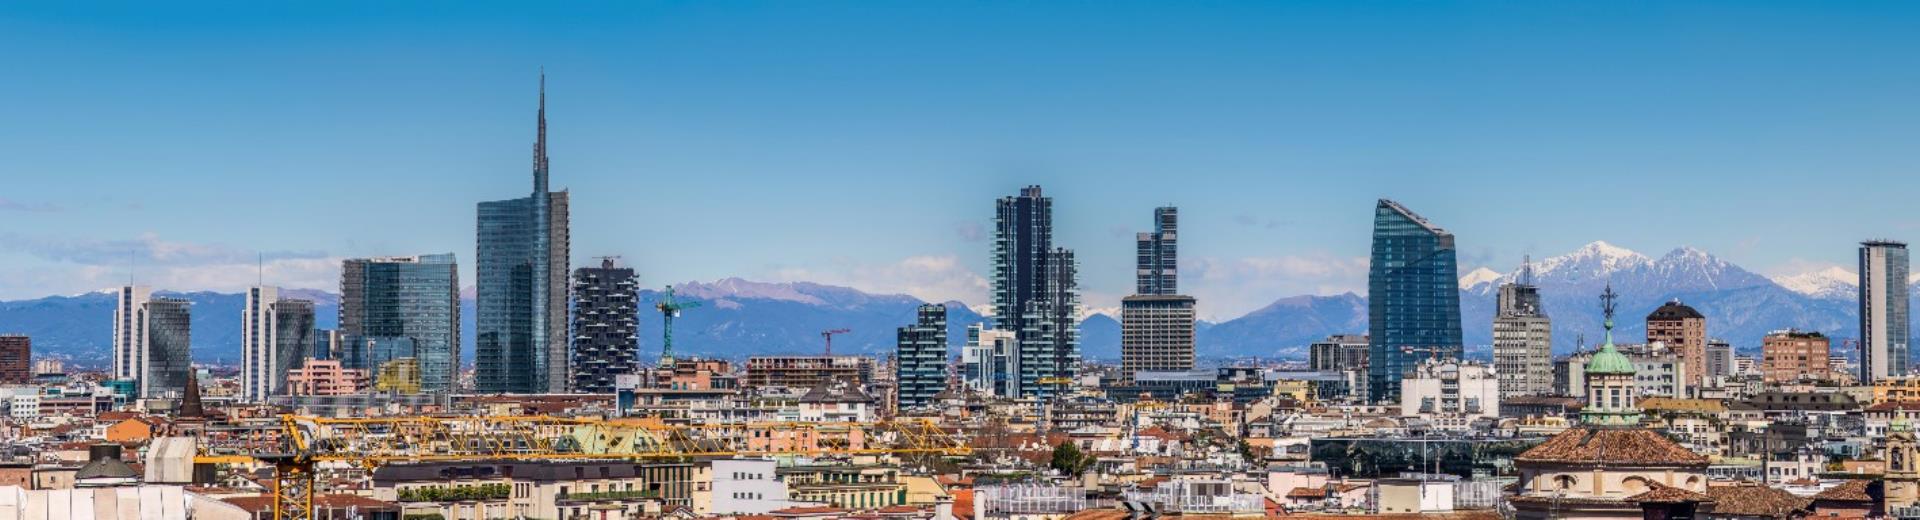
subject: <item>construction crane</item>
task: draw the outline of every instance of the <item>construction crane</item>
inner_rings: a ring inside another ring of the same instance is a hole
[[[543,416],[486,416],[339,418],[282,415],[276,427],[257,429],[253,435],[197,438],[195,464],[269,465],[274,469],[272,485],[274,520],[312,520],[317,466],[322,463],[348,464],[370,470],[391,463],[523,460],[681,460],[697,458],[887,454],[964,456],[973,453],[969,445],[926,420],[873,423],[764,423],[689,426],[664,424],[657,419],[633,418],[604,419]]]
[[[664,294],[657,302],[655,307],[663,313],[663,350],[660,365],[665,366],[672,365],[674,361],[672,348],[673,334],[673,322],[675,317],[679,316],[683,309],[694,308],[701,306],[701,302],[689,300],[677,302],[672,285],[667,285]]]
[[[851,329],[843,328],[827,330],[820,333],[825,341],[825,356],[832,356],[832,339],[834,335],[848,333]]]

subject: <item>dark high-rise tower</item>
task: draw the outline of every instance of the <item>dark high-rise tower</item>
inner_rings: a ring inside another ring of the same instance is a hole
[[[1195,299],[1177,294],[1177,208],[1161,207],[1154,211],[1154,231],[1137,234],[1136,294],[1122,299],[1121,327],[1122,380],[1131,385],[1135,373],[1141,371],[1191,370],[1194,365],[1195,330]]]
[[[542,74],[537,136],[533,149],[533,192],[527,197],[478,204],[477,257],[476,381],[477,391],[507,393],[564,393],[569,385],[566,328],[569,252],[568,192],[550,192],[546,132],[544,78]]]
[[[1027,186],[1016,196],[1002,198],[997,202],[993,285],[996,328],[1015,332],[1018,346],[1008,379],[1008,388],[995,389],[997,394],[1023,396],[1050,396],[1075,374],[1079,358],[1077,325],[1078,297],[1073,251],[1052,246],[1051,199],[1042,195],[1040,186]]]
[[[934,398],[947,387],[947,308],[941,304],[926,304],[919,306],[915,325],[897,328],[896,365],[897,405],[902,410],[927,406],[934,403]]]
[[[638,286],[634,268],[615,267],[613,258],[604,258],[599,267],[585,267],[574,270],[573,283],[572,344],[573,351],[571,372],[573,391],[585,393],[614,393],[616,375],[638,373]]]
[[[1177,276],[1177,237],[1178,213],[1176,207],[1161,207],[1154,210],[1154,231],[1137,233],[1137,248],[1136,295],[1178,295]]]
[[[15,334],[0,334],[0,384],[30,384],[34,376],[31,366],[31,340],[28,336]]]
[[[1382,199],[1376,205],[1369,276],[1369,397],[1376,402],[1398,402],[1400,393],[1400,381],[1420,360],[1430,358],[1458,358],[1463,350],[1454,236],[1394,201]]]

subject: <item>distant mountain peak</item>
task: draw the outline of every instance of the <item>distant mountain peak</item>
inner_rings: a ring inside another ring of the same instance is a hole
[[[1480,267],[1460,277],[1459,284],[1462,289],[1466,289],[1485,284],[1498,282],[1504,275],[1485,267]]]
[[[1652,264],[1653,260],[1646,255],[1602,241],[1594,241],[1566,254],[1545,259],[1533,266],[1536,277],[1563,276],[1604,276],[1618,271],[1631,269]]]
[[[1858,288],[1858,274],[1839,266],[1830,266],[1823,269],[1792,275],[1779,276],[1772,278],[1773,282],[1790,291],[1815,298],[1838,299],[1851,299],[1856,297]]]

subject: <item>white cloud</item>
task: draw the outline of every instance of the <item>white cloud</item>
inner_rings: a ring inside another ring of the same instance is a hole
[[[986,302],[991,285],[986,278],[965,268],[956,255],[924,255],[909,257],[893,263],[874,264],[843,260],[824,266],[776,268],[768,277],[772,280],[786,282],[803,281],[851,287],[870,293],[906,294],[931,302],[956,300],[972,304]]]
[[[150,232],[133,239],[100,240],[25,236],[14,234],[0,235],[0,244],[38,260],[39,264],[21,269],[19,276],[0,283],[0,298],[15,299],[87,292],[126,284],[129,280],[161,290],[235,292],[264,280],[265,284],[291,288],[337,290],[340,259],[317,252],[279,251],[256,253],[222,245],[166,240]]]
[[[1301,256],[1255,257],[1230,258],[1200,257],[1185,258],[1181,268],[1183,291],[1197,298],[1200,313],[1203,318],[1211,320],[1231,319],[1265,306],[1280,298],[1304,294],[1330,295],[1348,292],[1365,294],[1368,263],[1367,257],[1343,257],[1327,254],[1313,254]]]

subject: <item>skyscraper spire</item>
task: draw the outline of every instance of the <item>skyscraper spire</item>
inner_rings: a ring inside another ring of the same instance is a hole
[[[537,138],[534,147],[533,169],[534,177],[534,194],[544,197],[548,191],[548,168],[545,108],[545,81],[544,70],[543,66],[540,73],[539,90],[538,125]]]

